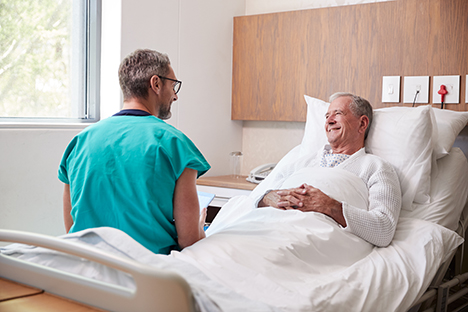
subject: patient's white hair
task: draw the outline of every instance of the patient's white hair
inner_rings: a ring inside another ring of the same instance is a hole
[[[367,137],[372,123],[373,117],[373,111],[372,107],[369,102],[365,99],[359,96],[355,95],[351,93],[343,92],[336,92],[330,96],[329,101],[331,102],[336,99],[340,97],[347,97],[351,99],[351,103],[349,105],[351,112],[358,118],[364,115],[368,117],[369,121],[368,127],[365,132],[365,140]]]

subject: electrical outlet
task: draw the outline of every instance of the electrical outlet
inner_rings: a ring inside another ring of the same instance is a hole
[[[445,96],[444,100],[444,104],[448,103],[457,104],[459,103],[460,83],[460,78],[459,74],[454,76],[433,76],[432,102],[433,104],[441,103],[441,95],[437,93],[440,89],[441,85],[445,85],[446,89],[449,92]]]
[[[465,103],[468,103],[468,75],[466,75],[465,84]]]
[[[382,85],[382,102],[385,103],[399,103],[400,101],[400,76],[383,76]]]
[[[429,76],[405,76],[404,79],[404,90],[403,103],[412,103],[414,102],[419,104],[424,103],[429,103]]]

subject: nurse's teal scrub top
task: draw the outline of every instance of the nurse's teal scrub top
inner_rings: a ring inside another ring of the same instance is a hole
[[[199,177],[211,168],[193,142],[180,131],[154,116],[121,115],[108,118],[86,128],[71,141],[64,154],[59,169],[58,176],[61,181],[70,185],[70,191],[72,208],[71,213],[74,223],[70,230],[71,233],[89,228],[106,226],[122,230],[148,249],[155,253],[168,254],[171,250],[178,249],[177,237],[173,214],[173,197],[176,181],[186,167],[197,170]]]

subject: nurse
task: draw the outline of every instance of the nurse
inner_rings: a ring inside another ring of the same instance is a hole
[[[70,233],[93,227],[112,227],[122,230],[148,249],[156,253],[167,254],[174,250],[179,250],[191,245],[205,237],[203,227],[206,211],[200,213],[196,188],[196,179],[209,170],[210,166],[193,142],[181,132],[164,121],[171,117],[171,104],[178,99],[177,94],[181,87],[182,82],[177,79],[167,55],[151,50],[137,50],[123,60],[119,69],[119,79],[124,99],[123,109],[112,117],[100,121],[86,128],[71,141],[65,151],[59,167],[58,177],[64,183],[63,208],[66,231]]]

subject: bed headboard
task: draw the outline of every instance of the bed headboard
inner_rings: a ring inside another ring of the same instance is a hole
[[[468,18],[468,0],[398,0],[382,2],[238,17],[234,17],[232,119],[237,120],[306,121],[306,106],[303,98],[304,94],[325,100],[333,93],[339,91],[351,92],[367,98],[375,108],[397,105],[412,105],[401,103],[387,104],[382,102],[382,76],[431,76],[430,85],[433,76],[446,75],[460,75],[460,104],[449,104],[446,108],[459,111],[468,111],[468,105],[465,101],[465,87],[468,70]],[[399,98],[403,99],[403,87]]]

